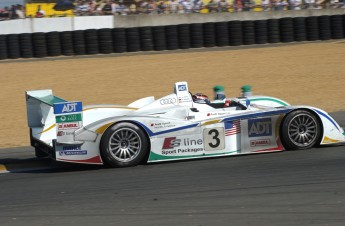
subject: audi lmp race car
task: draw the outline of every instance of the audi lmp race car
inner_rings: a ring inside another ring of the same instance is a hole
[[[345,142],[345,131],[325,112],[317,108],[304,106],[290,106],[284,101],[276,98],[264,96],[251,96],[242,98],[214,101],[194,102],[186,82],[176,82],[174,88],[174,93],[155,100],[153,96],[140,99],[126,106],[112,105],[82,106],[82,102],[68,102],[53,95],[51,90],[26,91],[27,112],[31,143],[34,148],[37,157],[49,156],[57,161],[94,164],[105,164],[115,167],[133,166],[143,162],[153,162],[186,159],[281,151],[286,150],[307,149],[319,145]]]

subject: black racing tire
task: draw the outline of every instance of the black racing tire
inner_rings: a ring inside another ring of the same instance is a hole
[[[286,150],[302,150],[311,148],[319,144],[321,138],[322,126],[319,120],[315,115],[308,111],[304,110],[297,110],[290,113],[285,117],[281,126],[281,134],[282,142]]]
[[[147,137],[145,133],[141,128],[134,124],[127,122],[121,122],[113,125],[105,131],[101,140],[100,147],[101,155],[104,162],[108,165],[112,167],[128,167],[135,166],[141,163],[147,155],[149,148],[149,142]]]

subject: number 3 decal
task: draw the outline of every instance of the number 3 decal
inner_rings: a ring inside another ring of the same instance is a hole
[[[225,148],[224,135],[224,128],[206,128],[208,129],[204,129],[203,134],[204,138],[204,142],[205,150],[208,151],[218,150],[222,150]]]

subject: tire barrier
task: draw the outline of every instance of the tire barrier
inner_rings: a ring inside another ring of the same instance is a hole
[[[113,30],[112,28],[112,33],[113,51],[116,53],[120,53],[127,52],[127,38],[126,29],[124,28],[114,28]]]
[[[344,38],[344,32],[343,25],[344,27],[343,16],[341,15],[332,15],[334,16],[330,16],[331,32],[331,38],[334,39],[340,39]]]
[[[236,46],[241,45],[243,44],[242,25],[242,21],[230,21],[228,25],[229,37],[229,45],[232,46]]]
[[[255,39],[255,43],[258,44],[264,44],[268,43],[268,34],[267,21],[265,20],[257,20],[259,21],[254,21]]]
[[[320,16],[318,17],[319,33],[319,39],[322,40],[327,40],[331,39],[331,32],[330,21],[330,17],[328,16]]]
[[[8,54],[8,58],[12,59],[16,59],[21,57],[20,50],[19,35],[17,34],[10,34],[9,36],[8,34],[7,40]]]
[[[305,41],[307,40],[306,29],[306,24],[305,17],[295,17],[297,18],[293,18],[294,37],[294,40],[297,41]]]
[[[190,24],[191,43],[191,48],[200,48],[204,46],[203,33],[203,24],[201,23],[196,23],[194,24]]]
[[[276,43],[280,42],[280,37],[279,20],[277,19],[270,19],[268,20],[267,21],[267,29],[268,43]]]
[[[141,51],[150,51],[154,50],[153,39],[152,32],[152,28],[148,26],[149,27],[141,27],[139,28],[140,38]]]
[[[19,37],[20,46],[21,56],[23,58],[32,58],[33,56],[32,39],[32,34],[30,33],[22,33],[24,34],[20,34]]]
[[[33,33],[32,36],[33,51],[34,57],[39,58],[43,58],[48,56],[47,49],[47,45],[45,35],[46,37],[45,33],[41,32],[36,32],[38,33]]]
[[[211,22],[209,23],[204,23],[203,26],[204,47],[212,47],[216,46],[215,26],[215,23]]]
[[[48,56],[58,56],[62,54],[61,47],[60,35],[59,32],[50,32],[46,34],[47,50]]]
[[[98,54],[99,52],[99,48],[98,39],[97,30],[95,29],[86,29],[84,35],[85,40],[85,44],[86,54],[90,55],[94,54]]]
[[[216,46],[222,47],[223,46],[228,46],[229,44],[229,34],[228,23],[226,22],[216,22],[215,25],[216,44]]]
[[[318,18],[315,16],[311,16],[313,17],[307,17],[306,20],[306,24],[307,40],[310,41],[314,41],[319,40],[319,33]]]
[[[108,54],[113,53],[113,45],[112,34],[111,29],[100,29],[98,30],[99,52],[103,54]]]
[[[74,54],[73,45],[73,41],[72,32],[70,31],[65,31],[60,33],[61,49],[62,55],[69,56],[75,55]]]
[[[0,35],[0,60],[8,59],[7,41],[7,36],[5,35]]]
[[[162,51],[167,49],[166,46],[166,39],[165,30],[164,26],[154,26],[156,27],[152,27],[152,32],[153,40],[154,50],[158,51]]]
[[[242,24],[243,40],[243,44],[246,45],[250,45],[255,44],[255,36],[254,21],[243,21]]]
[[[189,24],[179,24],[181,25],[177,25],[178,36],[179,44],[179,48],[182,49],[187,49],[191,48],[191,37]]]
[[[174,50],[179,49],[178,31],[177,26],[178,25],[170,25],[165,27],[166,37],[167,49],[170,50]]]
[[[84,32],[83,30],[74,30],[76,31],[72,31],[72,38],[73,42],[74,50],[75,55],[85,55],[86,53],[85,45]]]
[[[126,29],[127,47],[127,51],[130,52],[135,52],[140,51],[140,42],[139,29],[137,28],[128,28]]]
[[[112,28],[79,30],[58,32],[55,31],[46,33],[41,32],[17,34],[0,35],[0,60],[23,58],[36,58],[51,57],[63,55],[67,56],[93,54],[103,54],[146,51],[157,51],[222,46],[232,46],[286,42],[314,41],[319,40],[341,39],[345,38],[345,15],[334,15],[330,16],[325,15],[321,16],[301,17],[289,17],[277,19],[240,21],[216,22],[185,24],[162,26],[153,26],[126,28]]]
[[[288,18],[283,18],[279,19],[280,33],[280,38],[281,42],[293,42],[294,40],[294,34],[293,19],[290,17],[286,17]]]

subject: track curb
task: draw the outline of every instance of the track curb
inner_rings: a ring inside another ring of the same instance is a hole
[[[32,159],[15,160],[11,162],[5,163],[0,163],[0,174],[4,173],[23,172],[31,171],[49,169],[57,167],[53,165],[50,159],[42,159],[30,158]]]

